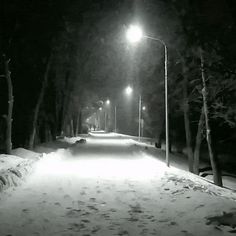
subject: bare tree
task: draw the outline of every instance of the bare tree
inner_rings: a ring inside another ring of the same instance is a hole
[[[52,54],[51,54],[48,59],[45,72],[44,75],[44,77],[42,85],[38,99],[34,110],[32,126],[29,142],[29,148],[32,149],[33,149],[35,139],[37,123],[39,114],[40,107],[42,103],[45,92],[47,86],[50,69],[52,61]]]
[[[11,73],[9,67],[10,59],[7,59],[5,55],[3,55],[4,65],[5,73],[5,77],[7,82],[8,92],[8,111],[7,115],[4,116],[6,120],[6,153],[9,154],[11,153],[12,147],[12,115],[14,99],[13,94],[13,89],[11,77]]]
[[[202,106],[200,117],[199,119],[197,132],[195,140],[194,157],[193,172],[198,175],[199,173],[199,169],[200,153],[200,149],[203,137],[203,133],[204,119],[204,109]]]
[[[208,146],[209,155],[213,174],[214,183],[219,186],[223,186],[221,172],[219,166],[218,159],[214,152],[213,147],[211,129],[209,119],[208,100],[208,96],[207,98],[208,92],[208,90],[206,85],[206,81],[204,63],[204,57],[202,48],[200,48],[199,51],[200,51],[201,67],[201,73],[202,81],[203,89],[202,87],[203,105],[205,119],[206,133],[206,138]]]
[[[189,111],[189,107],[188,88],[188,79],[186,74],[187,68],[183,59],[182,62],[183,79],[183,105],[184,121],[185,129],[186,143],[187,149],[188,161],[189,171],[192,172],[193,172],[193,167],[194,161],[192,145],[192,137],[190,124]]]

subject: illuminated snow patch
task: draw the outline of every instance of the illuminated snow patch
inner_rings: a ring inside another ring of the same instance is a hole
[[[94,137],[100,137],[105,138],[118,137],[119,135],[115,133],[111,132],[112,133],[106,133],[103,131],[99,131],[101,132],[95,131],[97,132],[91,132],[90,135]]]
[[[40,174],[50,176],[50,175],[59,177],[68,176],[85,178],[89,178],[122,179],[127,178],[144,180],[163,175],[167,167],[163,163],[143,154],[143,157],[138,159],[122,159],[115,156],[112,158],[101,158],[89,157],[81,159],[69,160],[61,157],[56,154],[51,155],[38,163],[37,170]]]
[[[88,138],[87,140],[89,144],[96,145],[94,144],[98,145],[96,144],[107,146],[121,146],[128,145],[134,142],[130,139],[126,139],[122,140],[118,138],[108,139],[105,138],[93,139]]]

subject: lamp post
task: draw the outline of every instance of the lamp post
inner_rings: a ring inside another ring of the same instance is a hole
[[[139,97],[139,139],[138,139],[140,142],[141,132],[141,112],[142,102],[142,98],[140,94]]]
[[[117,109],[115,105],[114,110],[114,127],[115,125],[114,130],[116,134],[117,131]]]
[[[106,132],[107,130],[107,122],[109,127],[109,109],[107,113],[106,111],[106,107],[107,107],[110,105],[110,101],[108,98],[105,103],[106,106],[104,109],[104,117],[105,115],[104,119],[105,117],[104,124],[105,122],[104,127]]]
[[[145,136],[144,135],[144,116],[142,115],[145,110],[146,110],[146,106],[142,106],[141,120],[141,137]]]
[[[162,40],[158,38],[151,37],[149,36],[143,35],[142,29],[139,26],[135,25],[131,25],[127,31],[126,38],[132,43],[138,43],[142,38],[146,38],[152,40],[157,41],[163,45],[164,49],[164,64],[165,74],[164,78],[165,84],[165,123],[166,141],[166,163],[168,167],[169,165],[169,129],[168,110],[168,65],[168,51],[166,43]]]

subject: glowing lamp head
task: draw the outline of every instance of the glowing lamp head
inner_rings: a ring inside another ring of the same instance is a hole
[[[142,109],[144,112],[146,110],[146,106],[143,106]]]
[[[99,107],[99,111],[103,110],[102,109],[102,107]]]
[[[142,39],[143,35],[142,29],[139,26],[135,25],[131,25],[128,29],[126,33],[126,37],[128,41],[132,43],[136,43],[138,42]]]
[[[110,101],[109,98],[106,102],[106,105],[110,105]]]
[[[128,96],[132,94],[131,93],[133,92],[133,89],[129,86],[127,86],[125,90],[125,92]]]

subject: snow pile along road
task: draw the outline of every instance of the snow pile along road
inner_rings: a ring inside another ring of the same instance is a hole
[[[41,154],[36,153],[22,148],[19,148],[12,151],[12,155],[1,154],[0,157],[0,191],[4,190],[10,187],[19,185],[26,176],[32,169],[33,164],[35,161],[40,159]]]

